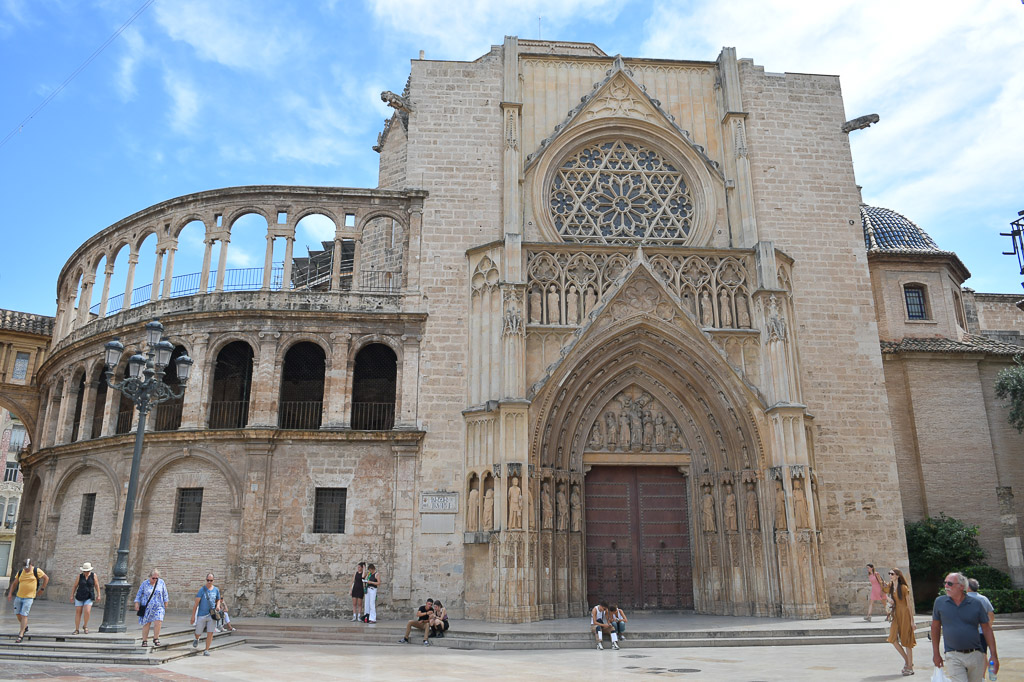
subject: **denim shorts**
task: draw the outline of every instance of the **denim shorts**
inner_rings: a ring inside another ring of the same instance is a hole
[[[13,600],[13,607],[16,614],[27,617],[34,601],[34,598],[25,598],[15,597]]]
[[[75,599],[73,604],[77,607],[90,606],[94,603],[92,599],[83,600],[79,600]]]

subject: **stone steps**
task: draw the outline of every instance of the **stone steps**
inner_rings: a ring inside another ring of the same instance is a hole
[[[68,663],[92,663],[126,665],[157,665],[180,658],[201,654],[206,642],[201,640],[199,648],[190,647],[194,637],[191,629],[169,630],[165,628],[161,635],[161,646],[154,647],[151,640],[146,648],[141,647],[141,639],[136,637],[95,633],[75,635],[35,634],[31,628],[21,644],[15,644],[16,635],[0,635],[0,660],[11,660]],[[227,633],[216,633],[210,651],[243,644],[245,637],[231,636]]]

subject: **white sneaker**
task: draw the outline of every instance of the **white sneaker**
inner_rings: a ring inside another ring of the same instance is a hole
[[[619,647],[617,643],[613,641],[612,645],[612,649],[615,650],[619,650]]]
[[[358,620],[358,614],[353,613],[352,619],[352,622],[357,622]]]
[[[598,642],[596,646],[597,650],[603,650],[604,647],[603,646],[601,642]]]

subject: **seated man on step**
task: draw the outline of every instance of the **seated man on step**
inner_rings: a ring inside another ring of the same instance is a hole
[[[628,620],[621,608],[616,604],[612,604],[609,608],[610,621],[619,640],[626,640],[624,633]]]
[[[606,601],[602,601],[596,606],[592,608],[591,615],[591,626],[596,638],[598,651],[604,649],[602,642],[604,634],[609,634],[612,642],[612,648],[616,650],[620,648],[617,643],[618,638],[614,628],[610,621],[610,616],[609,607]]]
[[[433,607],[434,603],[434,599],[427,599],[426,603],[418,608],[416,614],[416,618],[407,622],[405,634],[399,641],[401,643],[409,643],[408,638],[412,628],[423,630],[423,646],[430,646],[429,635],[430,621],[434,613]]]

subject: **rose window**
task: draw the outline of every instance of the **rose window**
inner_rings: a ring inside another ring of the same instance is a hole
[[[693,203],[681,172],[656,153],[631,142],[616,140],[592,144],[570,156],[557,171],[549,192],[549,204],[553,221],[560,235],[568,241],[617,244],[642,242],[655,243],[684,243],[690,235],[693,218]]]

